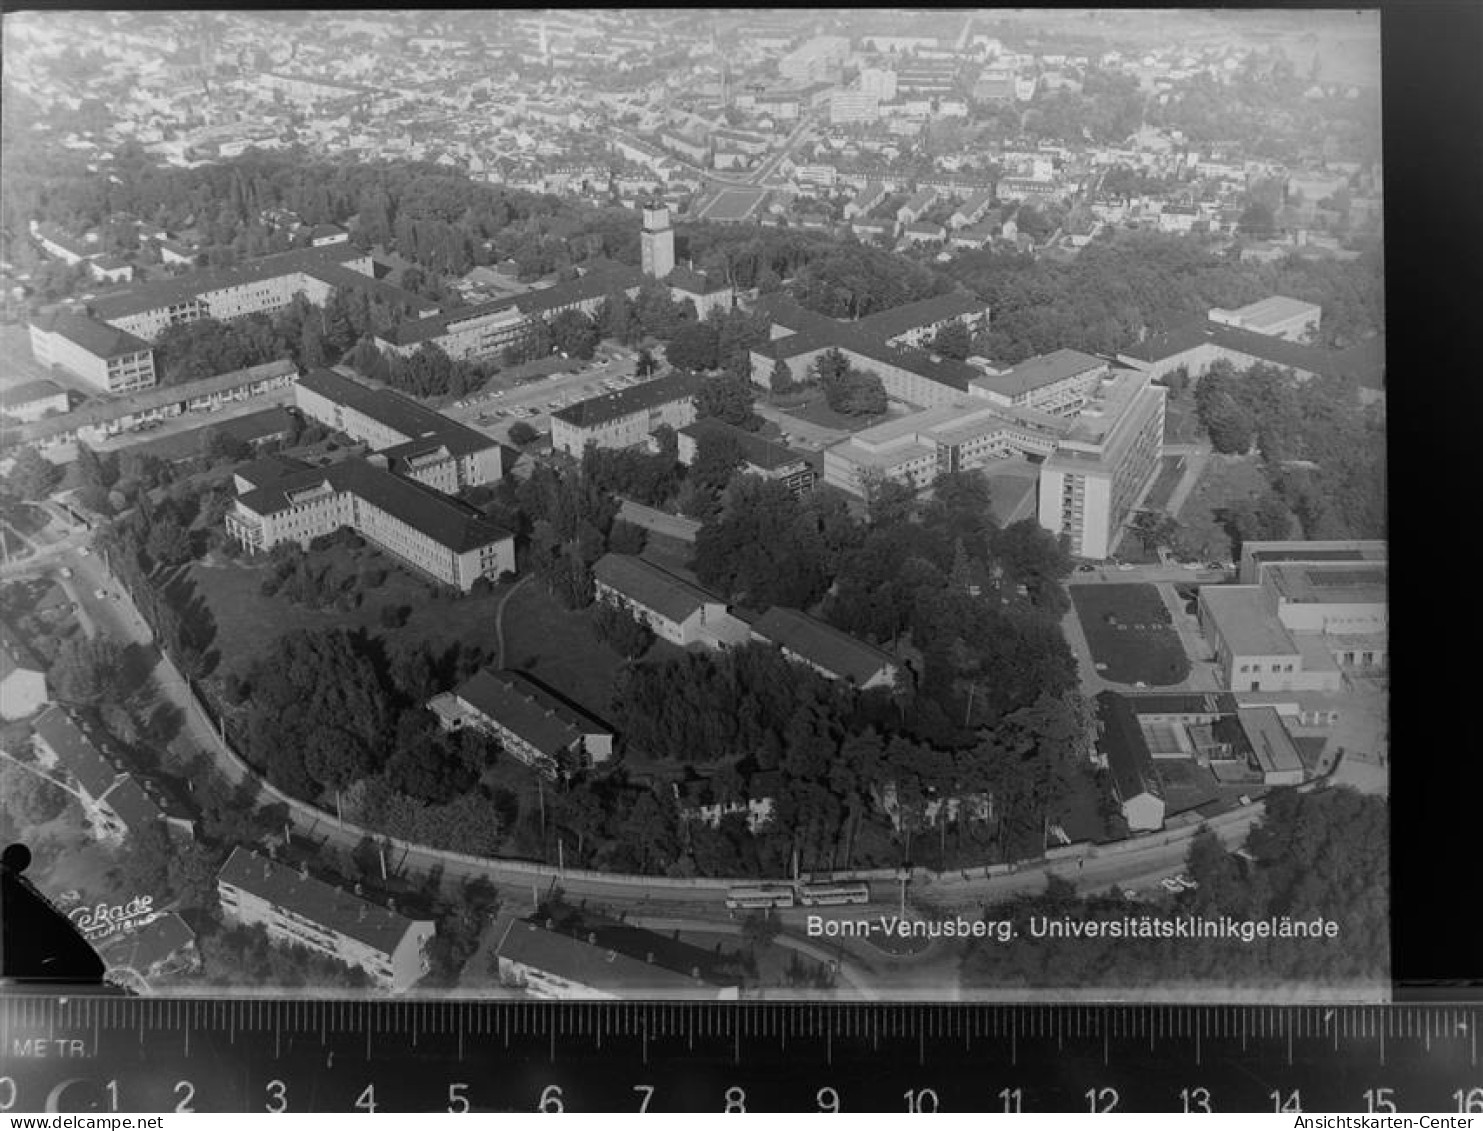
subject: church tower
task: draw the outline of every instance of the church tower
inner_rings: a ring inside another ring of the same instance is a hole
[[[675,246],[674,233],[669,224],[669,209],[660,202],[646,203],[643,208],[643,224],[641,236],[641,261],[644,274],[660,280],[666,279],[675,266]]]

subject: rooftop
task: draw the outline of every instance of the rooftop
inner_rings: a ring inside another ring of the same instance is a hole
[[[771,471],[803,461],[804,457],[785,446],[774,442],[715,418],[701,418],[679,430],[681,434],[689,435],[697,440],[706,435],[728,436],[736,441],[747,464],[763,471]]]
[[[1200,603],[1208,610],[1217,630],[1235,656],[1299,656],[1299,649],[1292,637],[1270,610],[1262,587],[1242,585],[1203,586],[1200,591]]]
[[[1374,603],[1383,604],[1388,600],[1387,569],[1385,563],[1359,562],[1318,565],[1303,563],[1274,563],[1263,570],[1264,583],[1270,586],[1280,600],[1298,603],[1348,604]]]
[[[38,717],[33,725],[34,731],[55,754],[62,766],[70,772],[89,796],[96,799],[103,796],[112,787],[120,772],[103,754],[91,735],[84,730],[77,719],[61,707],[53,706]]]
[[[972,379],[971,385],[1011,398],[1099,369],[1106,369],[1108,364],[1104,359],[1072,349],[1058,349],[1050,353],[1029,358],[1001,374],[986,374]]]
[[[19,407],[59,396],[65,396],[66,390],[51,380],[42,379],[22,383],[0,391],[0,403],[7,407]]]
[[[1264,773],[1302,771],[1303,764],[1292,738],[1282,723],[1277,711],[1271,706],[1239,707],[1236,712],[1258,765]]]
[[[138,284],[121,291],[100,295],[89,303],[92,313],[104,320],[120,318],[190,301],[208,292],[257,282],[296,272],[307,272],[325,264],[341,264],[349,260],[367,257],[367,253],[350,244],[336,244],[318,248],[298,249],[258,258],[236,266],[196,271],[179,277]]]
[[[389,389],[373,389],[329,369],[322,368],[313,370],[297,378],[300,386],[342,405],[352,408],[406,437],[402,443],[385,449],[384,453],[391,459],[409,458],[427,450],[430,445],[446,447],[450,455],[461,456],[499,446],[498,441]]]
[[[692,397],[701,389],[702,381],[701,377],[680,373],[671,374],[630,387],[583,400],[554,412],[553,417],[577,428],[592,428],[666,404]]]
[[[441,546],[458,555],[514,536],[484,517],[478,510],[424,485],[376,467],[363,459],[351,458],[325,468],[313,468],[287,476],[239,495],[238,503],[259,516],[288,510],[293,504],[290,496],[321,485],[336,492],[349,492],[408,525]]]
[[[682,621],[707,604],[725,604],[721,599],[675,576],[646,560],[628,555],[608,553],[596,562],[593,569],[595,579],[643,607],[677,623]]]
[[[1216,310],[1220,313],[1238,318],[1243,326],[1258,332],[1270,332],[1270,328],[1293,318],[1319,314],[1322,308],[1316,304],[1284,296],[1272,296],[1233,310]]]
[[[476,710],[507,729],[551,759],[576,744],[589,734],[612,734],[611,729],[557,696],[521,672],[486,668],[477,672],[456,689],[456,696]]]
[[[648,963],[529,922],[510,917],[504,922],[496,949],[499,958],[546,972],[583,987],[630,996],[671,996],[694,993],[705,988],[700,980],[655,964]],[[496,923],[495,932],[501,931],[501,924]]]
[[[1135,712],[1125,697],[1111,692],[1103,692],[1097,695],[1097,708],[1100,725],[1096,746],[1107,760],[1108,770],[1120,799],[1125,802],[1144,794],[1163,799],[1163,787]]]
[[[293,913],[332,931],[356,940],[383,954],[391,955],[417,921],[285,865],[237,846],[218,874],[218,881],[254,895],[273,906]]]
[[[838,677],[863,685],[893,663],[890,655],[796,609],[775,606],[766,611],[752,626],[752,632]]]
[[[91,318],[69,313],[57,313],[39,316],[33,323],[45,332],[58,335],[72,342],[97,357],[105,359],[146,352],[151,348],[149,344],[132,334]]]

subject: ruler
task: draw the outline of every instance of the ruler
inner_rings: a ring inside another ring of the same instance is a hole
[[[0,1000],[0,1111],[433,1112],[603,1111],[1152,1112],[1483,1112],[1483,1072],[1478,1053],[1479,1005],[1267,1006],[593,1002],[232,999],[22,996]]]

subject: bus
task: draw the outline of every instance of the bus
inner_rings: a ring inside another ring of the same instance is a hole
[[[864,904],[870,902],[870,892],[868,884],[858,881],[840,881],[838,882],[814,882],[800,884],[798,890],[799,901],[806,906],[823,906],[853,904]]]
[[[794,892],[791,886],[780,884],[772,884],[733,888],[728,891],[725,905],[730,909],[766,909],[776,907],[793,907],[795,900]]]

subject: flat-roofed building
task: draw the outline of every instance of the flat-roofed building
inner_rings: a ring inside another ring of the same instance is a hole
[[[1200,589],[1198,607],[1201,629],[1215,649],[1225,685],[1234,691],[1335,691],[1342,685],[1341,673],[1325,649],[1312,647],[1311,637],[1306,648],[1273,614],[1262,586],[1205,586]]]
[[[482,669],[451,691],[435,697],[429,704],[444,730],[455,731],[469,727],[494,736],[511,755],[553,777],[578,767],[604,763],[613,754],[614,736],[612,729],[520,671]]]
[[[1382,540],[1251,540],[1243,543],[1238,576],[1241,583],[1249,585],[1260,584],[1266,565],[1290,562],[1320,564],[1353,562],[1386,563],[1388,556],[1388,544]]]
[[[724,438],[735,443],[741,454],[742,468],[745,472],[783,483],[798,498],[812,491],[816,477],[814,470],[805,458],[782,444],[776,443],[714,418],[702,418],[678,431],[678,461],[686,467],[693,465],[699,454],[700,445],[706,437]]]
[[[703,980],[697,968],[691,972],[677,971],[655,961],[636,958],[598,942],[596,934],[581,939],[504,913],[495,923],[495,953],[501,983],[543,1000],[620,1000],[675,999],[681,1000],[738,999],[740,990],[734,985],[719,985]]]
[[[1300,342],[1310,340],[1318,334],[1322,310],[1318,304],[1278,295],[1269,297],[1236,309],[1211,308],[1208,313],[1209,321],[1269,336]]]
[[[1000,406],[1025,407],[1057,414],[1074,414],[1085,404],[1111,370],[1110,363],[1099,357],[1070,349],[1059,349],[1050,353],[1030,358],[1001,373],[985,374],[970,381],[970,393]]]
[[[608,552],[594,564],[593,573],[597,599],[608,601],[626,609],[662,638],[680,646],[702,645],[713,649],[745,641],[750,635],[746,625],[731,615],[722,599],[639,557]]]
[[[1299,785],[1305,780],[1305,768],[1292,737],[1282,722],[1278,712],[1271,706],[1237,708],[1237,717],[1247,739],[1256,770],[1261,773],[1263,784],[1269,786]]]
[[[1266,564],[1262,570],[1261,585],[1278,620],[1293,633],[1316,633],[1338,637],[1360,636],[1383,637],[1388,631],[1388,568],[1385,562],[1335,562],[1329,563],[1284,562]]]
[[[361,969],[376,987],[398,993],[410,989],[428,970],[427,946],[437,931],[433,921],[413,919],[291,867],[237,846],[217,875],[217,890],[223,917],[231,925],[262,926],[274,942],[302,947],[345,965]]]
[[[66,389],[49,380],[43,379],[24,383],[0,390],[0,413],[22,423],[30,423],[51,415],[67,412],[71,404]]]
[[[788,658],[809,667],[830,679],[847,683],[860,690],[893,686],[898,668],[892,657],[883,650],[851,636],[796,609],[774,606],[755,621],[750,629],[753,639],[773,644]]]
[[[470,487],[498,481],[502,474],[502,450],[498,441],[391,390],[370,388],[329,369],[318,369],[300,376],[294,388],[296,405],[304,414],[369,446],[385,459],[390,470],[450,495]]]
[[[695,398],[701,387],[701,378],[685,374],[671,374],[632,387],[597,396],[557,410],[551,416],[553,449],[578,458],[589,443],[604,448],[626,448],[642,443],[663,424],[677,430],[695,422]]]
[[[514,536],[488,520],[474,508],[421,483],[394,474],[363,459],[347,459],[329,467],[292,471],[240,494],[224,519],[227,533],[247,549],[263,553],[284,542],[294,542],[305,548],[315,539],[347,525],[409,567],[464,592],[482,578],[492,581],[515,571]]]
[[[1147,376],[1132,370],[1101,377],[1071,422],[1071,429],[1042,467],[1039,489],[1039,521],[1044,528],[1068,538],[1071,554],[1100,560],[1108,557],[1131,510],[1157,472],[1164,433],[1165,388],[1152,384]]]
[[[156,382],[153,351],[147,342],[127,331],[81,315],[63,313],[39,316],[29,327],[32,354],[39,363],[64,369],[103,392],[124,393],[153,386]]]
[[[856,495],[863,495],[870,480],[879,476],[920,490],[941,474],[977,469],[1003,457],[1032,455],[1042,458],[1055,451],[1062,437],[1070,430],[1067,424],[1058,418],[1021,409],[1012,415],[993,407],[967,402],[934,407],[867,428],[825,450],[823,468],[825,482]]]

